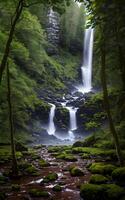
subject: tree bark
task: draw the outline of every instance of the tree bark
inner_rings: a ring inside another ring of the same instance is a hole
[[[24,0],[19,0],[14,16],[11,24],[11,27],[8,38],[5,48],[4,54],[0,65],[0,84],[1,84],[3,72],[4,72],[7,62],[8,56],[9,56],[10,48],[14,33],[17,22],[19,19],[22,12]]]
[[[120,165],[122,165],[122,159],[120,146],[119,141],[119,139],[116,131],[115,128],[112,117],[111,113],[109,100],[108,95],[107,85],[106,74],[106,56],[105,47],[105,43],[104,39],[102,39],[103,43],[102,41],[101,48],[101,80],[103,91],[103,95],[105,108],[107,115],[109,123],[110,131],[113,137],[115,145],[117,156],[118,160]]]
[[[8,104],[9,116],[10,132],[11,145],[12,161],[12,172],[14,176],[17,176],[18,174],[18,170],[16,157],[15,150],[14,136],[14,132],[13,119],[12,109],[11,96],[11,90],[10,81],[9,66],[7,62],[7,85],[8,91],[7,96]]]

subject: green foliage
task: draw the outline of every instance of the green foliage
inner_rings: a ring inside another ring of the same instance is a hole
[[[50,46],[47,39],[45,22],[47,22],[47,17],[48,9],[50,9],[50,4],[46,1],[43,0],[40,4],[36,4],[25,9],[23,9],[22,15],[16,26],[15,34],[11,45],[9,57],[9,65],[11,76],[11,83],[13,110],[13,114],[15,130],[16,134],[15,135],[17,140],[23,141],[26,140],[29,133],[29,122],[31,124],[32,114],[36,109],[41,108],[44,112],[48,112],[49,106],[42,100],[38,99],[37,94],[37,89],[41,89],[50,90],[53,92],[60,93],[67,89],[67,81],[70,82],[74,81],[78,77],[77,71],[77,67],[80,60],[80,52],[74,56],[64,49],[60,49],[57,55],[49,56],[47,50]],[[0,61],[1,61],[10,28],[10,21],[11,17],[15,11],[17,1],[14,2],[6,0],[6,1],[0,3],[0,27]],[[8,136],[9,131],[8,116],[7,91],[6,82],[6,74],[5,72],[3,79],[2,85],[0,87],[0,126],[1,124],[0,133],[0,139],[6,143],[9,141]],[[52,7],[57,11],[61,13],[65,11],[65,6],[69,5],[69,0],[65,1],[65,3],[61,1],[51,1]],[[77,13],[79,10],[77,7]],[[29,4],[29,1],[26,3]],[[32,135],[31,138],[32,141]]]
[[[83,38],[84,22],[84,7],[79,8],[79,6],[75,3],[77,2],[72,1],[71,5],[68,7],[66,7],[66,12],[62,15],[61,20],[61,32],[62,42],[64,46],[66,46],[73,51],[74,50],[75,52],[75,49],[73,48],[82,49]]]
[[[92,121],[91,122],[85,123],[85,126],[86,130],[96,129],[101,125],[96,122]]]

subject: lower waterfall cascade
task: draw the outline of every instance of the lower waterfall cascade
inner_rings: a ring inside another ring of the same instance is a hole
[[[55,111],[56,107],[54,104],[49,103],[51,106],[49,116],[49,120],[48,127],[47,131],[49,135],[54,135],[54,134],[56,130],[54,122]]]

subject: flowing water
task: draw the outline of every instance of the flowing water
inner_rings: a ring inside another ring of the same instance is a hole
[[[49,135],[54,135],[54,134],[56,130],[54,122],[55,111],[56,107],[54,104],[48,103],[52,106],[51,107],[49,115],[49,122],[47,131]]]
[[[91,91],[92,87],[92,64],[93,50],[93,46],[94,30],[91,28],[85,30],[84,45],[83,59],[83,63],[81,67],[82,79],[82,85],[81,85],[77,87],[79,92],[86,93]]]

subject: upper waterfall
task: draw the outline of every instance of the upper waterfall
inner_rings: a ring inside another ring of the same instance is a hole
[[[92,88],[92,66],[93,50],[93,44],[94,34],[94,30],[91,28],[85,30],[84,43],[83,59],[83,63],[81,67],[82,79],[82,85],[79,86],[78,89],[80,92],[85,93],[90,92]]]

